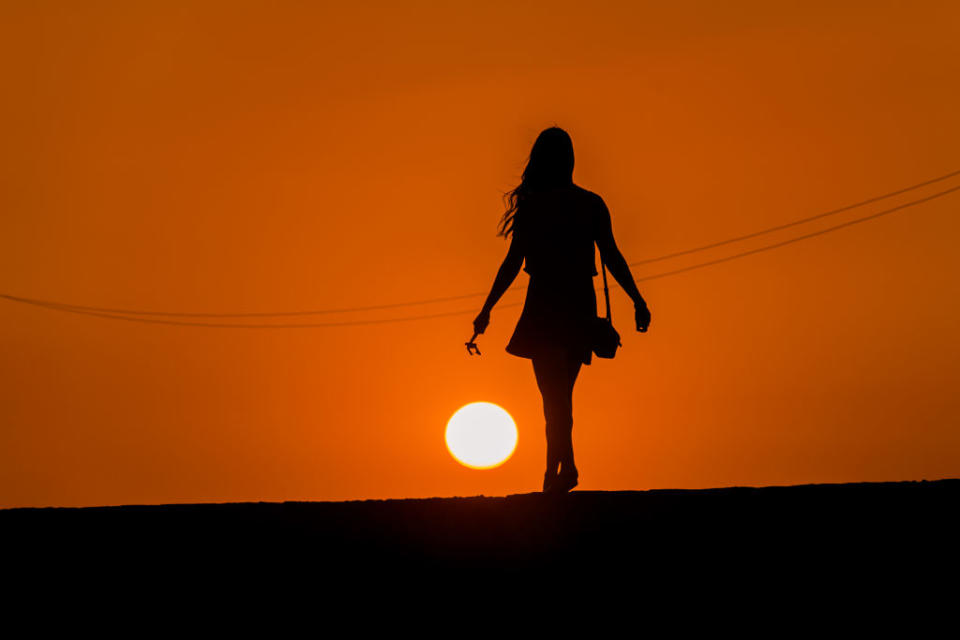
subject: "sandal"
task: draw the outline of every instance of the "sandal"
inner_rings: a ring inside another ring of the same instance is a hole
[[[566,493],[578,485],[578,473],[575,469],[573,472],[566,473],[562,471],[558,474],[550,486],[549,493]]]

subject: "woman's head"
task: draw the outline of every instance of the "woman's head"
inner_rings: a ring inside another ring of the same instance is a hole
[[[542,131],[537,138],[531,150],[527,164],[522,177],[522,182],[533,186],[550,185],[571,182],[574,165],[574,156],[572,142],[567,132],[558,127],[551,127]]]
[[[505,194],[509,206],[501,219],[499,235],[508,237],[513,230],[516,213],[522,209],[527,198],[539,190],[572,183],[572,174],[574,166],[574,156],[571,138],[562,128],[554,126],[546,129],[541,132],[534,143],[521,178],[521,184]]]

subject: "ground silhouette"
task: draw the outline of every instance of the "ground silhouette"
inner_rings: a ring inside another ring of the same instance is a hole
[[[402,575],[468,571],[499,575],[522,572],[611,575],[679,574],[692,568],[710,567],[735,575],[846,569],[856,573],[922,568],[956,555],[956,506],[960,497],[960,479],[929,481],[611,492],[579,491],[553,497],[537,493],[506,496],[323,502],[196,504],[78,508],[25,508],[0,510],[0,526],[6,546],[20,561],[59,565],[80,563],[143,572],[201,566],[231,567],[246,574],[316,572],[328,578],[340,575]]]

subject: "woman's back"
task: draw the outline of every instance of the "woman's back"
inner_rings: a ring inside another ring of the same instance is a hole
[[[564,186],[541,191],[531,195],[517,215],[514,229],[515,241],[520,243],[525,260],[524,270],[533,277],[544,279],[566,279],[597,276],[594,246],[598,225],[602,216],[601,199],[595,194],[572,183]]]

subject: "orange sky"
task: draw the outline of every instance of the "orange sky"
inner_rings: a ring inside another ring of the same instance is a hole
[[[495,235],[504,191],[515,186],[536,133],[556,123],[571,134],[577,159],[574,180],[607,200],[618,244],[631,262],[805,217],[960,169],[960,7],[954,2],[724,2],[249,3],[7,2],[0,11],[0,135],[0,293],[97,306],[199,312],[299,310],[389,303],[488,290],[507,245]],[[326,500],[520,493],[539,489],[545,446],[540,402],[530,362],[503,352],[520,307],[497,307],[476,359],[464,352],[480,297],[437,305],[313,318],[329,322],[468,310],[464,315],[404,323],[304,329],[219,329],[143,324],[72,314],[0,300],[0,507],[263,500]],[[770,252],[639,285],[654,315],[649,334],[633,332],[629,298],[613,286],[613,316],[625,345],[615,359],[585,366],[576,387],[574,441],[583,490],[926,479],[960,476],[960,258],[956,249],[960,192],[926,204]],[[456,464],[444,447],[444,423],[459,406],[481,400],[501,404],[516,418],[521,436],[513,459],[496,470],[474,471]],[[862,210],[703,254],[633,269],[637,277],[776,241],[960,184],[957,179]]]

